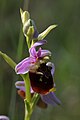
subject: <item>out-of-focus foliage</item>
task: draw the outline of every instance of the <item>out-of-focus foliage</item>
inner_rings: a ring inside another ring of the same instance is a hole
[[[80,65],[80,35],[80,1],[78,0],[75,1],[73,0],[68,1],[64,0],[30,0],[28,9],[31,15],[31,18],[34,19],[38,29],[40,33],[41,32],[46,29],[49,25],[54,24],[58,24],[58,27],[56,28],[46,37],[48,41],[47,48],[47,49],[51,50],[52,54],[52,61],[54,62],[56,69],[54,78],[56,83],[57,89],[56,93],[59,98],[60,98],[62,102],[62,106],[53,108],[55,107],[50,106],[45,110],[40,109],[36,107],[34,112],[32,116],[32,120],[45,120],[43,119],[50,120],[79,120],[80,118],[80,75],[79,71]],[[17,58],[17,48],[18,44],[21,25],[20,15],[19,10],[19,8],[23,6],[23,1],[21,0],[0,0],[0,50],[4,52],[10,56],[17,62],[19,62]],[[9,116],[12,120],[22,120],[24,115],[24,105],[22,99],[16,94],[15,83],[19,78],[15,75],[15,73],[4,61],[0,56],[0,114],[4,114]],[[27,54],[27,52],[26,43],[24,39],[24,51],[22,57],[23,59]]]

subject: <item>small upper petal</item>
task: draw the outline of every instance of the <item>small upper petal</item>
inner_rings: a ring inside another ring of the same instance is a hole
[[[32,47],[35,47],[40,46],[46,44],[47,41],[45,40],[40,40],[36,42],[35,42]]]
[[[51,52],[48,50],[41,50],[41,56],[39,57],[51,56]]]
[[[37,57],[37,53],[35,47],[31,47],[33,48],[29,49],[30,56],[34,57],[35,59]]]
[[[41,55],[41,50],[43,49],[39,48],[39,50],[37,52],[37,57],[39,58]]]

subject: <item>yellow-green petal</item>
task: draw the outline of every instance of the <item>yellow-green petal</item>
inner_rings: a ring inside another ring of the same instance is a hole
[[[21,8],[20,10],[21,18],[23,25],[24,25],[27,20],[28,22],[28,20],[30,17],[30,15],[28,11],[23,11]]]

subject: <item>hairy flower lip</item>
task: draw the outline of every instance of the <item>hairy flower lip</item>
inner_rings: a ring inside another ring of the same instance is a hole
[[[31,83],[32,88],[34,91],[39,93],[40,94],[46,94],[53,90],[54,91],[56,90],[54,89],[55,90],[52,89],[54,86],[53,78],[52,77],[54,73],[54,67],[53,63],[50,62],[46,63],[43,62],[43,64],[42,62],[39,66],[39,63],[33,64],[33,67],[32,64],[30,69],[29,67],[29,75]],[[23,87],[21,82],[19,85],[17,81],[17,85],[18,87],[16,88],[19,88],[21,84],[22,90],[24,86],[23,84]],[[22,73],[23,73],[23,68],[22,71],[21,71],[17,74]],[[25,59],[24,61],[23,59],[23,65],[24,63]],[[25,75],[25,70],[24,73]]]
[[[51,89],[54,87],[53,76],[52,78],[51,70],[52,68],[48,66],[46,66],[46,63],[42,63],[43,64],[40,64],[39,68],[36,70],[36,74],[35,72],[33,73],[34,72],[29,72],[29,75],[32,89],[36,92],[40,94],[46,94],[50,91],[54,89]],[[43,73],[41,74],[37,74],[37,72],[39,73]]]

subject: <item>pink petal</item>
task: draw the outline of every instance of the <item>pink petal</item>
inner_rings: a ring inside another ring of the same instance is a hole
[[[41,56],[39,57],[51,56],[51,52],[47,50],[41,50]]]
[[[37,57],[39,58],[41,55],[41,50],[43,49],[39,48],[39,50],[37,52]]]
[[[26,74],[30,69],[32,65],[33,67],[33,65],[35,61],[35,59],[31,57],[27,57],[29,58],[26,58],[20,62],[20,63],[16,65],[15,70],[17,74]]]
[[[31,56],[35,58],[37,58],[37,53],[35,48],[33,47],[29,49],[30,56]]]
[[[33,46],[31,47],[35,47],[40,46],[46,44],[47,41],[45,40],[40,40],[36,42],[35,42]]]
[[[25,92],[25,85],[24,81],[17,81],[15,84],[16,88]],[[33,93],[35,92],[31,89],[33,88],[30,88],[31,93]]]
[[[25,92],[25,86],[24,81],[17,81],[15,84],[16,88],[21,90]]]

